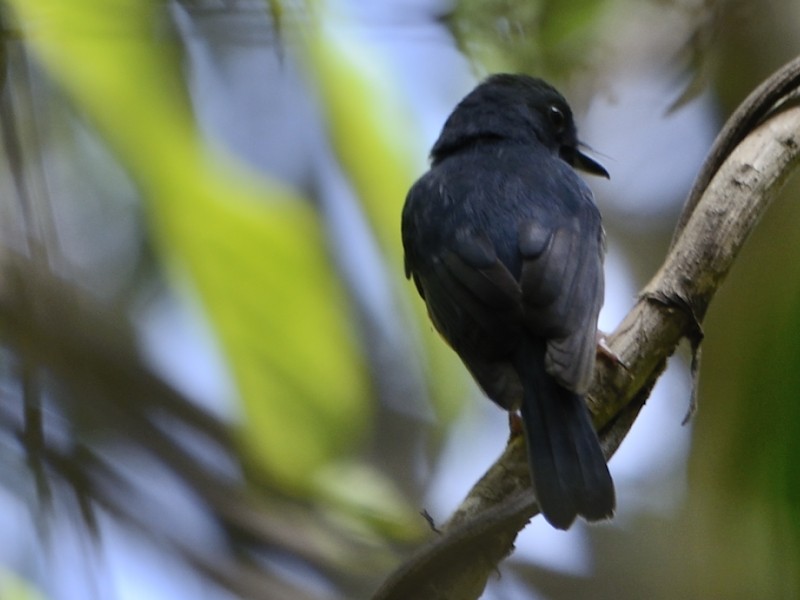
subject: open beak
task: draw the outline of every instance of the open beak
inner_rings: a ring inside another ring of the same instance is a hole
[[[588,173],[608,178],[611,178],[604,167],[594,160],[581,152],[576,148],[566,153],[564,148],[562,151],[562,158],[576,169],[582,170]]]

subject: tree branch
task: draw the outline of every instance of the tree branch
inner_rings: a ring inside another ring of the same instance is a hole
[[[797,87],[800,59],[780,70],[752,94],[723,130],[681,216],[673,244],[661,268],[643,290],[636,305],[606,342],[621,361],[621,365],[599,359],[588,400],[607,458],[613,454],[632,425],[640,409],[682,337],[690,338],[696,347],[702,337],[701,324],[713,295],[722,283],[750,232],[800,161],[800,108],[794,107],[770,114],[778,100]],[[516,535],[538,511],[529,480],[523,439],[512,438],[503,454],[472,489],[451,519],[443,526],[441,535],[425,546],[389,576],[372,600],[429,599],[478,599],[489,577],[496,573],[499,562],[511,553]]]
[[[769,115],[781,101],[789,96],[800,87],[800,56],[780,68],[752,92],[747,97],[730,117],[716,138],[695,180],[675,229],[673,245],[682,231],[697,204],[717,171],[736,146],[761,122]]]

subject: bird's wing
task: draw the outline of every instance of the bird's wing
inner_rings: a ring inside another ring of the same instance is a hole
[[[518,282],[496,254],[494,247],[485,235],[464,230],[457,232],[455,242],[439,254],[435,255],[421,270],[412,269],[411,274],[424,295],[429,314],[436,328],[460,356],[482,389],[497,403],[509,410],[517,407],[522,395],[519,379],[507,359],[517,347],[522,330],[521,291]]]
[[[604,250],[603,234],[598,215],[586,212],[578,216],[561,219],[546,225],[539,221],[532,220],[524,222],[519,231],[519,247],[523,260],[520,278],[524,318],[527,327],[534,335],[548,339],[545,361],[545,369],[564,387],[582,394],[586,392],[591,380],[596,349],[597,317],[603,301],[603,281],[602,266]]]
[[[468,335],[476,340],[499,339],[504,343],[521,321],[521,291],[519,284],[507,268],[498,258],[492,243],[484,233],[461,230],[456,233],[454,243],[432,260],[433,272],[423,283],[426,301],[435,319],[455,324],[458,332],[441,331],[445,336],[461,350],[470,351],[469,343],[458,343],[457,337],[465,335],[464,330],[472,330]],[[442,310],[456,310],[461,313],[444,319],[437,319],[436,314]],[[509,330],[509,335],[500,335],[505,330]],[[492,354],[492,352],[475,352],[482,354]]]

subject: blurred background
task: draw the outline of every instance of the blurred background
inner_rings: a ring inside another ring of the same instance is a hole
[[[600,328],[613,331],[662,260],[690,184],[725,117],[770,73],[800,52],[800,4],[792,0],[578,0],[383,0],[70,0],[6,0],[0,3],[3,35],[0,101],[0,391],[0,599],[364,599],[431,533],[420,511],[442,523],[506,445],[507,416],[480,395],[455,357],[433,333],[417,294],[403,276],[398,219],[407,189],[426,168],[426,155],[451,109],[486,73],[524,72],[545,78],[562,91],[575,111],[581,138],[611,174],[610,181],[590,179],[608,231],[607,295]],[[797,181],[791,181],[750,240],[707,315],[697,415],[681,427],[690,397],[686,355],[676,354],[610,467],[618,489],[618,516],[610,523],[557,532],[535,518],[485,591],[483,598],[797,598],[800,592],[800,210]]]

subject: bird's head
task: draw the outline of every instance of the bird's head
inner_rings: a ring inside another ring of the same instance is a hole
[[[608,177],[606,169],[581,151],[582,144],[578,139],[572,112],[564,97],[554,88],[542,80],[525,75],[507,74],[498,74],[489,77],[462,100],[447,120],[440,136],[430,153],[434,162],[480,139],[506,139],[524,142],[537,141],[552,151],[573,167],[592,174]]]

